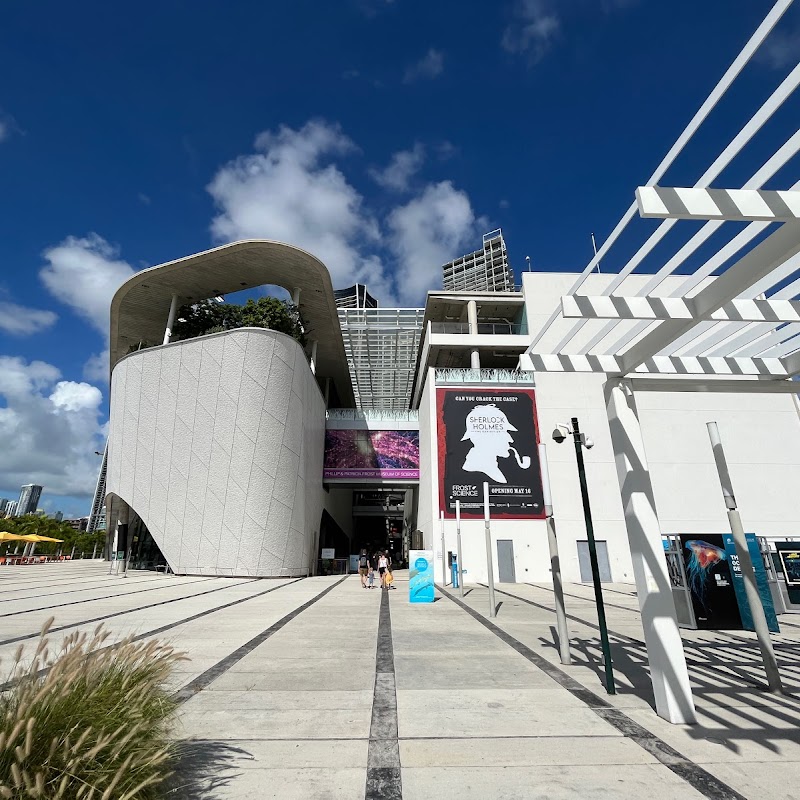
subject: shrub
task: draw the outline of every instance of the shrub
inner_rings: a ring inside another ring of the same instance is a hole
[[[0,798],[62,800],[150,800],[161,796],[161,787],[171,771],[176,751],[169,737],[174,705],[162,687],[180,655],[171,648],[155,641],[134,643],[130,638],[109,646],[105,643],[109,635],[100,625],[92,635],[76,632],[65,638],[59,652],[51,653],[46,635],[53,619],[44,625],[36,650],[30,658],[21,646],[16,652],[13,670],[0,701]]]

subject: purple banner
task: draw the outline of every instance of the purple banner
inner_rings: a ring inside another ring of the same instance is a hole
[[[415,430],[344,430],[326,430],[323,478],[334,480],[419,480],[419,432]]]

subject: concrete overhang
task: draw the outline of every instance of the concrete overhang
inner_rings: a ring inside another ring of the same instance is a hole
[[[329,272],[321,261],[309,253],[291,245],[267,240],[244,240],[182,258],[138,272],[118,288],[112,300],[110,314],[110,369],[131,349],[141,342],[160,344],[163,339],[172,296],[177,294],[179,306],[268,284],[283,287],[291,294],[300,289],[299,305],[308,338],[317,342],[316,373],[318,379],[328,377],[332,379],[342,407],[354,406],[354,396]]]

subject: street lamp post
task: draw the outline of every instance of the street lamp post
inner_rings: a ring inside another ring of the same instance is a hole
[[[587,486],[583,453],[583,447],[590,449],[594,444],[591,439],[580,431],[578,418],[571,418],[571,427],[559,424],[553,434],[554,439],[558,444],[566,439],[565,431],[572,434],[576,452],[576,456],[591,567],[605,671],[607,694],[616,694],[609,639],[602,592],[592,518]]]

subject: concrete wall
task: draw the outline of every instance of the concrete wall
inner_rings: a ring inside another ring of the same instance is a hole
[[[125,500],[144,521],[175,573],[260,576],[305,574],[317,554],[312,552],[322,512],[322,473],[325,415],[324,401],[300,345],[287,335],[263,329],[241,329],[137,352],[120,361],[113,370],[107,490]]]

